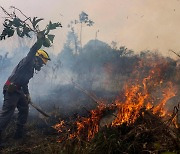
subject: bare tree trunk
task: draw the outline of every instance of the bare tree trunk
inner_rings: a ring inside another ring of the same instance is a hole
[[[80,36],[80,43],[81,49],[80,49],[82,52],[82,21],[81,23]]]

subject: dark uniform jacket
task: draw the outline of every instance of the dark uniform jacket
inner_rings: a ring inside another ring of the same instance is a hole
[[[19,63],[15,68],[12,73],[9,77],[7,82],[14,83],[19,89],[23,90],[24,94],[29,94],[28,86],[29,80],[33,77],[34,71],[34,65],[35,61],[34,60],[36,52],[40,49],[42,45],[40,41],[37,41],[32,47],[26,57],[22,59]],[[7,87],[5,83],[4,89],[5,91]]]

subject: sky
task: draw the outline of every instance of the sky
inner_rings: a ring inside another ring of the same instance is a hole
[[[55,31],[56,37],[53,46],[50,50],[53,50],[54,54],[60,52],[63,47],[63,43],[65,42],[68,29],[67,26],[71,21],[79,18],[79,14],[83,11],[89,15],[89,18],[95,22],[94,26],[90,27],[83,27],[82,40],[82,45],[86,44],[88,40],[95,39],[95,35],[98,30],[97,37],[96,38],[109,44],[113,41],[117,42],[119,46],[125,46],[129,49],[139,52],[145,50],[159,50],[163,54],[170,56],[174,55],[168,50],[171,49],[176,52],[180,52],[180,8],[180,0],[37,0],[39,1],[31,0],[0,0],[0,6],[3,6],[6,10],[10,10],[9,7],[14,6],[20,9],[25,15],[32,17],[37,16],[45,19],[43,24],[48,23],[50,19],[55,22],[59,21],[64,27]],[[25,44],[31,46],[34,40],[26,40],[28,39],[23,40],[16,37],[14,37],[7,40],[0,42],[0,48],[8,48],[9,51],[15,46],[23,45]],[[4,15],[2,11],[0,11],[0,23],[2,23]],[[76,30],[79,35],[79,29],[78,24]],[[0,30],[2,30],[2,24],[0,24]]]

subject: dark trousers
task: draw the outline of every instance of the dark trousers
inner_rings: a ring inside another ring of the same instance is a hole
[[[27,121],[28,114],[29,110],[29,107],[26,99],[23,93],[24,92],[14,92],[12,93],[4,92],[4,100],[2,110],[0,113],[0,131],[2,131],[6,128],[12,117],[16,107],[18,107],[17,108],[19,112],[18,114],[17,125],[25,126],[24,125]]]

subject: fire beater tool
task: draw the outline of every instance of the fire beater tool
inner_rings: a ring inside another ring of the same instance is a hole
[[[50,115],[49,115],[43,111],[38,107],[31,101],[28,103],[33,107],[39,112],[46,117],[50,117]]]

